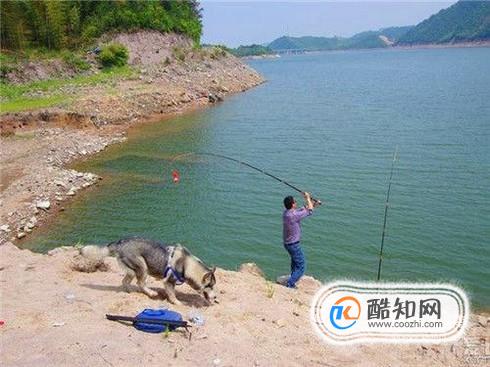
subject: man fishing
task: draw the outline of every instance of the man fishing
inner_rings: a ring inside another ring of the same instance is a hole
[[[220,154],[205,152],[190,152],[177,156],[180,157],[187,155],[199,155],[210,156],[225,159],[242,165],[259,172],[277,181],[282,183],[296,191],[302,193],[304,197],[306,205],[300,209],[297,209],[296,203],[293,197],[289,196],[284,199],[285,210],[283,216],[283,237],[284,245],[291,257],[291,274],[288,279],[287,286],[294,289],[296,282],[304,275],[305,269],[305,258],[300,243],[301,230],[300,225],[300,221],[304,218],[312,214],[314,207],[318,206],[322,204],[320,200],[312,198],[310,194],[301,190],[297,187],[278,177],[246,162]],[[283,283],[282,277],[278,278],[278,283]]]
[[[285,249],[287,250],[291,258],[291,274],[286,284],[288,288],[296,288],[296,283],[305,274],[306,262],[300,243],[301,231],[300,221],[308,216],[312,215],[315,206],[313,203],[311,196],[308,192],[304,192],[305,206],[301,208],[297,209],[297,204],[293,196],[289,196],[285,197],[284,202],[285,210],[283,214],[283,240]]]

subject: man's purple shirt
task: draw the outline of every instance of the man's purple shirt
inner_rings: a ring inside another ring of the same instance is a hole
[[[284,244],[290,244],[295,243],[300,241],[301,232],[300,220],[312,214],[313,210],[303,207],[299,209],[293,209],[285,210],[283,214],[283,238]]]

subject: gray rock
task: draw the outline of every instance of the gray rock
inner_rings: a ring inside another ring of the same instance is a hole
[[[275,321],[275,324],[280,328],[284,327],[288,324],[287,323],[285,319],[279,319]]]
[[[40,209],[47,210],[50,208],[50,202],[46,200],[44,201],[38,201],[36,204],[36,208]]]
[[[215,94],[209,93],[208,97],[208,101],[211,103],[215,103],[218,102],[218,98]]]
[[[57,180],[56,182],[55,180],[55,184],[58,186],[60,186],[66,188],[66,184],[62,181]]]
[[[17,234],[17,238],[20,239],[26,236],[26,233],[22,232],[21,232]]]

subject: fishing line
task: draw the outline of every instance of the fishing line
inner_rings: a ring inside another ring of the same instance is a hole
[[[190,152],[188,153],[181,154],[175,157],[172,161],[175,161],[177,158],[192,155],[210,156],[228,160],[245,166],[249,168],[259,172],[265,175],[270,177],[275,180],[286,185],[296,191],[304,194],[304,191],[284,180],[266,171],[252,165],[246,162],[227,156],[220,154],[205,152]],[[321,205],[323,203],[318,199],[312,198],[311,196],[311,200],[315,202],[317,205]]]
[[[385,206],[384,217],[384,221],[383,226],[381,243],[379,255],[379,260],[377,277],[377,281],[381,280],[380,279],[381,273],[382,259],[386,229],[387,217],[389,202],[390,193],[391,189],[392,179],[398,148],[398,146],[397,146],[394,153],[389,181]]]

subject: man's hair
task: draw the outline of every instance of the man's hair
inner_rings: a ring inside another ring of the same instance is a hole
[[[284,198],[284,205],[287,210],[291,209],[295,201],[294,200],[293,196],[288,196]]]

